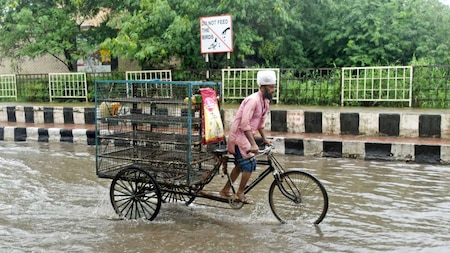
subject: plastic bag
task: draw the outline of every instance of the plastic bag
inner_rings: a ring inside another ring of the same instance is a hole
[[[202,99],[202,111],[203,115],[202,120],[202,131],[203,138],[202,140],[203,144],[210,144],[219,142],[224,141],[225,137],[223,125],[216,94],[215,90],[211,88],[201,88],[200,92]]]

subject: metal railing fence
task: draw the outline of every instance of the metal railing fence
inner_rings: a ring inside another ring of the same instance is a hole
[[[0,98],[13,98],[17,101],[17,93],[16,80],[16,76],[13,74],[3,74],[1,75],[0,76]]]
[[[322,68],[318,69],[312,68],[306,68],[302,69],[281,69],[280,76],[280,103],[284,104],[299,105],[315,105],[332,106],[340,104],[340,69],[334,68]]]
[[[125,73],[126,77],[126,80],[149,80],[158,79],[162,81],[172,81],[172,74],[171,70],[144,70],[142,71],[128,71]],[[168,98],[172,97],[172,85],[150,84],[144,84],[145,89],[142,89],[140,96],[155,97],[164,98]],[[131,88],[127,83],[128,94],[132,94]]]
[[[298,105],[336,106],[341,105],[341,68],[310,68],[286,69],[280,68],[279,104]],[[412,91],[412,107],[421,108],[450,108],[450,65],[443,65],[439,66],[413,66]],[[17,95],[19,101],[41,102],[45,102],[49,101],[48,87],[48,74],[16,74]],[[172,77],[173,81],[210,81],[221,82],[222,78],[222,69],[217,69],[209,70],[209,79],[206,79],[207,69],[195,69],[193,70],[172,70]],[[95,80],[126,80],[125,72],[112,72],[110,73],[86,73],[89,101],[94,102],[94,88]],[[355,101],[350,104],[353,106],[379,106],[390,107],[409,106],[398,102],[386,101],[375,102],[371,101]],[[8,98],[0,98],[1,102]]]
[[[343,107],[346,103],[363,102],[370,102],[372,103],[387,102],[407,103],[410,108],[412,105],[412,92],[413,70],[412,66],[382,66],[378,67],[346,67],[341,69],[341,104]]]
[[[89,101],[88,96],[87,82],[86,73],[81,72],[79,73],[49,73],[48,76],[49,93],[50,101],[51,102],[55,99],[82,99],[87,102]]]
[[[222,89],[221,93],[222,97],[222,102],[229,101],[240,101],[244,98],[253,93],[259,89],[257,82],[257,72],[263,69],[253,68],[230,68],[226,69],[222,69],[222,77],[221,81],[222,85]],[[276,73],[277,79],[276,88],[272,99],[275,103],[279,103],[279,93],[280,73],[280,69],[264,69],[265,70],[272,70]]]

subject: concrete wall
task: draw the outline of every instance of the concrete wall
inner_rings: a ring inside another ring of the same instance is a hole
[[[450,139],[450,111],[437,112],[412,112],[408,111],[386,112],[369,112],[359,109],[352,112],[348,110],[342,111],[331,111],[327,110],[321,111],[295,110],[272,110],[266,121],[266,125],[265,129],[269,131],[293,133],[317,133],[331,135],[352,135],[375,136],[388,136],[414,138],[419,137],[426,137]],[[225,127],[230,126],[236,112],[236,109],[225,109]]]
[[[81,125],[86,124],[95,125],[95,108],[85,107],[57,107],[35,106],[0,106],[0,122],[13,122],[24,123],[47,124],[79,124]]]
[[[364,110],[360,108],[354,111],[344,110],[272,110],[266,121],[265,129],[271,133],[277,153],[309,156],[332,157],[342,157],[381,160],[394,160],[438,164],[450,164],[450,111],[424,111],[412,112],[408,110],[402,111],[379,112],[372,110]],[[95,122],[95,109],[82,107],[11,106],[0,106],[0,140],[23,141],[36,140],[46,142],[50,141],[84,143],[91,145],[95,145],[95,130],[88,130],[83,128],[93,129]],[[19,123],[73,125],[67,128],[52,127],[44,128],[12,126],[14,122]],[[223,109],[225,127],[228,131],[237,109]]]
[[[265,129],[269,131],[288,133],[317,133],[331,135],[387,136],[413,138],[435,138],[450,139],[450,111],[436,112],[388,112],[369,112],[362,110],[352,112],[346,111],[319,111],[297,110],[272,110],[267,118]],[[88,107],[57,107],[35,106],[0,106],[0,122],[40,123],[55,124],[95,124],[95,109]],[[226,129],[230,126],[237,109],[224,109],[224,124]]]

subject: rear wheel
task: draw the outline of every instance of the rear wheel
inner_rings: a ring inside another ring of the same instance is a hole
[[[137,219],[144,218],[152,221],[157,215],[161,206],[161,192],[158,185],[151,175],[143,170],[138,168],[127,168],[120,171],[112,181],[110,189],[110,199],[114,209],[120,217],[128,219]]]
[[[322,183],[315,177],[305,172],[297,170],[292,170],[280,175],[280,180],[274,180],[269,189],[269,202],[271,210],[277,219],[281,222],[303,221],[308,223],[319,224],[324,218],[328,209],[328,195]]]

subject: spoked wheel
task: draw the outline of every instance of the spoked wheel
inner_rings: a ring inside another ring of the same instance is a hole
[[[190,204],[195,200],[195,196],[191,195],[192,192],[189,187],[185,186],[171,186],[166,185],[162,186],[162,200],[166,203],[182,203],[186,205]]]
[[[120,217],[128,219],[137,219],[144,218],[152,221],[157,215],[161,206],[161,193],[158,185],[151,175],[143,170],[138,168],[127,168],[120,171],[112,181],[110,189],[110,198],[114,209]]]
[[[315,177],[305,172],[296,170],[292,170],[280,175],[281,181],[274,180],[269,189],[269,202],[271,210],[277,219],[282,223],[296,221],[304,221],[308,223],[319,224],[324,218],[328,209],[328,195],[322,183]]]

